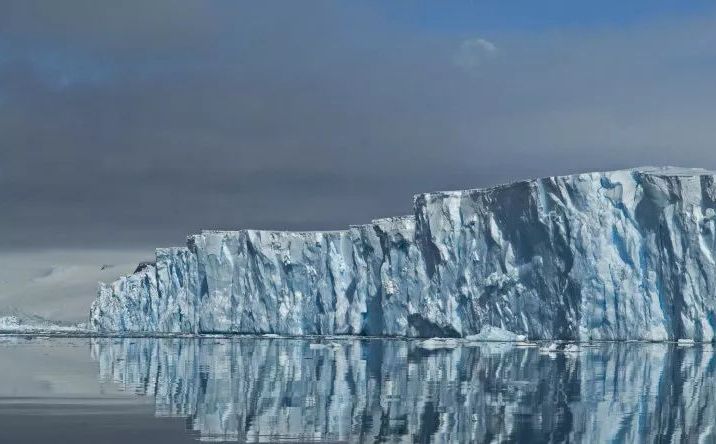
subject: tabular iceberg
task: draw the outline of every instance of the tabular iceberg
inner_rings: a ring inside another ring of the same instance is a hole
[[[534,179],[483,189],[419,194],[414,197],[414,216],[381,219],[343,231],[324,232],[236,231],[204,231],[188,238],[187,247],[157,249],[155,264],[149,264],[109,285],[102,284],[90,311],[90,325],[100,332],[227,333],[274,333],[292,335],[332,334],[465,337],[491,331],[537,339],[602,340],[676,340],[713,341],[716,336],[716,173],[704,169],[645,168]]]

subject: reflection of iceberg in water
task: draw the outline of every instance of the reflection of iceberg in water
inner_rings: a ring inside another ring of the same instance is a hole
[[[544,354],[537,349],[490,344],[427,351],[414,341],[384,340],[344,340],[316,342],[292,339],[187,339],[127,338],[92,340],[92,355],[100,364],[101,379],[113,381],[139,393],[155,396],[157,416],[187,416],[189,426],[201,433],[202,438],[252,440],[319,439],[370,442],[380,440],[459,442],[477,442],[514,440],[536,442],[608,441],[645,442],[692,439],[712,443],[716,436],[712,426],[716,417],[715,360],[711,347],[677,347],[661,344],[607,344],[573,353]]]

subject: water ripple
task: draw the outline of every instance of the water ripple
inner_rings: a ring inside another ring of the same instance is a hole
[[[272,441],[289,440],[440,442],[642,442],[691,440],[712,443],[716,438],[713,426],[716,411],[714,376],[716,361],[711,345],[685,347],[672,344],[603,344],[567,352],[546,352],[538,348],[490,343],[434,349],[421,347],[419,341],[381,340],[330,340],[231,338],[92,338],[91,355],[100,365],[100,379],[121,385],[124,390],[156,398],[156,416],[187,416],[189,427],[208,440]]]

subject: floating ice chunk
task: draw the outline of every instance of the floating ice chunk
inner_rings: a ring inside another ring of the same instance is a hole
[[[525,335],[519,335],[499,327],[497,327],[486,325],[479,334],[465,336],[465,339],[469,341],[484,341],[507,342],[523,342],[527,339]]]
[[[447,338],[432,338],[425,340],[419,341],[417,345],[421,348],[428,350],[449,349],[453,349],[459,346],[459,342],[455,339]]]
[[[553,342],[545,346],[541,347],[539,351],[542,352],[554,353],[554,352],[558,351],[559,347],[557,343]]]

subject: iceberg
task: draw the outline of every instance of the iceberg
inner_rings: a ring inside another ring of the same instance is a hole
[[[491,337],[495,331],[505,338],[588,341],[592,340],[713,341],[716,336],[716,173],[704,170],[669,167],[642,167],[633,169],[531,179],[489,188],[419,194],[414,197],[413,215],[378,220],[341,231],[319,232],[252,231],[203,231],[188,238],[186,247],[156,249],[156,263],[143,265],[133,274],[101,286],[90,310],[89,325],[102,333],[231,333],[301,335],[367,335],[421,337]]]

